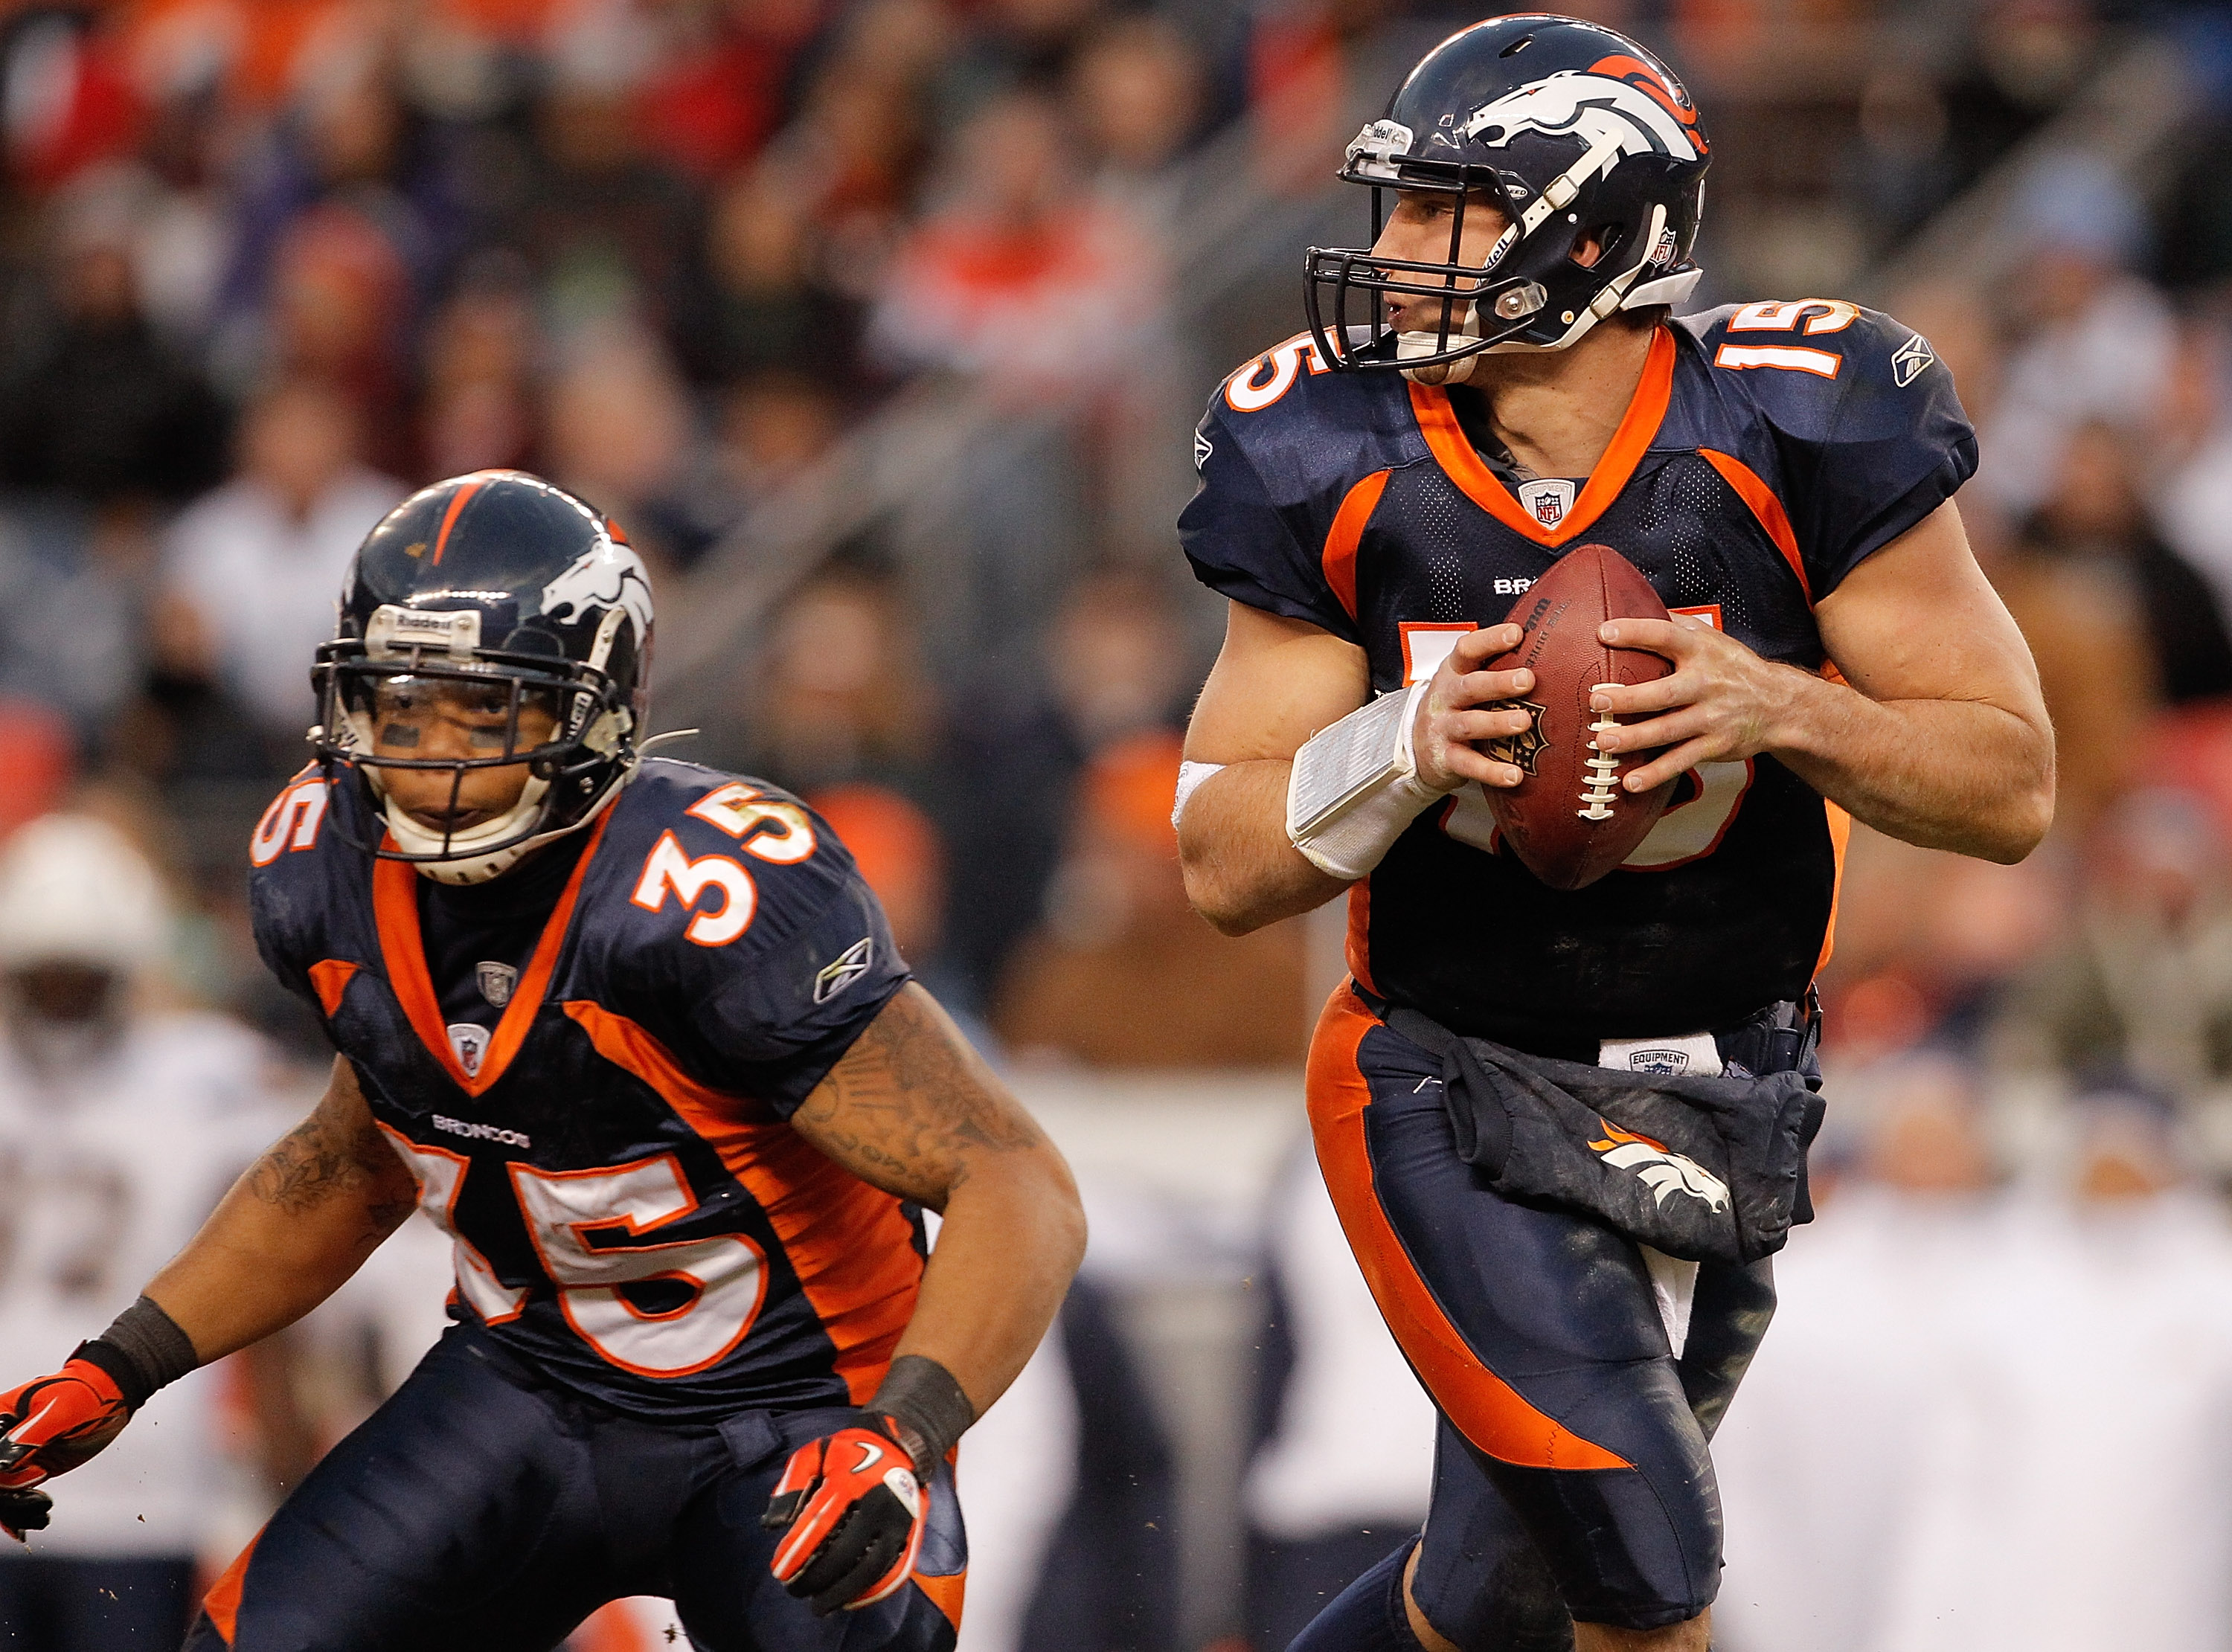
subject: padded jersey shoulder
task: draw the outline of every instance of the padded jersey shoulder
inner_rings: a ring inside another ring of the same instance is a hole
[[[1973,475],[1978,457],[1975,434],[1947,371],[1925,339],[1890,315],[1842,301],[1808,299],[1729,306],[1675,321],[1679,346],[1675,399],[1657,446],[1706,448],[1741,462],[1781,503],[1804,561],[1811,598],[1819,602],[1860,561],[1930,515]]]
[[[617,800],[574,923],[582,964],[577,974],[605,1006],[642,1025],[703,1083],[756,1096],[787,1114],[909,977],[879,904],[838,835],[796,797],[759,780],[666,759],[647,759]]]
[[[248,842],[250,922],[260,956],[285,988],[315,1005],[317,998],[308,981],[311,967],[328,957],[367,963],[340,933],[351,927],[335,919],[354,902],[369,910],[373,857],[353,784],[328,785],[314,765],[290,777],[260,816]]]
[[[1351,490],[1368,476],[1426,458],[1428,450],[1411,411],[1406,382],[1396,373],[1333,371],[1325,365],[1308,334],[1303,333],[1243,364],[1214,391],[1194,437],[1198,489],[1179,519],[1180,540],[1199,579],[1223,594],[1249,606],[1305,620],[1356,641],[1354,623],[1332,591],[1321,565],[1326,538]]]

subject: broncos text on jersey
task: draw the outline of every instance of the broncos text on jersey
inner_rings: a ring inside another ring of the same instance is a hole
[[[1736,306],[1671,321],[1654,334],[1642,379],[1606,451],[1590,477],[1506,485],[1466,437],[1450,393],[1384,373],[1331,373],[1304,334],[1242,367],[1218,390],[1196,437],[1201,488],[1180,519],[1181,539],[1200,579],[1235,601],[1314,624],[1365,649],[1374,693],[1429,676],[1459,634],[1506,619],[1522,593],[1567,546],[1601,541],[1643,571],[1671,611],[1705,618],[1767,658],[1817,671],[1826,664],[1813,610],[1860,561],[1926,517],[1974,473],[1976,441],[1947,373],[1919,335],[1888,317],[1837,300]],[[1599,1040],[1729,1027],[1766,1004],[1801,995],[1826,952],[1845,818],[1770,755],[1686,775],[1660,823],[1620,871],[1578,892],[1550,891],[1498,847],[1485,796],[1472,784],[1422,815],[1350,897],[1349,965],[1360,985],[1466,1033],[1593,1062]]]
[[[300,775],[267,811],[251,845],[251,902],[259,950],[282,981],[316,1008],[334,1046],[353,1065],[377,1123],[418,1179],[423,1208],[456,1241],[455,1317],[473,1318],[555,1380],[622,1412],[666,1422],[714,1422],[744,1408],[788,1409],[866,1401],[912,1312],[925,1251],[919,1212],[841,1169],[789,1125],[788,1117],[907,978],[879,907],[835,834],[794,798],[762,783],[669,760],[648,760],[597,822],[489,1039],[467,1067],[443,1021],[443,983],[430,979],[414,868],[353,848],[380,829],[357,787]]]

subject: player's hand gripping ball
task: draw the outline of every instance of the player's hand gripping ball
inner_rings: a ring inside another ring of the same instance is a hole
[[[38,1487],[45,1480],[81,1466],[110,1443],[129,1421],[131,1409],[114,1378],[98,1365],[74,1357],[58,1373],[36,1378],[0,1397],[0,1527],[21,1542],[29,1532],[48,1526],[52,1500]]]
[[[771,1562],[774,1574],[792,1596],[808,1600],[817,1616],[866,1606],[890,1596],[908,1578],[921,1545],[928,1500],[907,1452],[893,1438],[884,1417],[863,1411],[859,1422],[801,1447],[790,1457],[762,1521],[764,1527],[784,1532]]]
[[[1593,543],[1569,549],[1520,598],[1509,617],[1525,628],[1518,647],[1489,664],[1488,671],[1530,670],[1534,690],[1517,705],[1533,715],[1528,731],[1483,744],[1485,755],[1518,766],[1523,775],[1517,787],[1484,788],[1504,843],[1547,886],[1562,891],[1578,890],[1600,878],[1628,858],[1656,824],[1674,787],[1672,780],[1644,794],[1630,794],[1620,782],[1626,772],[1651,760],[1656,752],[1606,755],[1593,743],[1593,735],[1612,727],[1611,713],[1591,710],[1591,693],[1600,685],[1651,683],[1674,670],[1671,661],[1654,652],[1604,645],[1598,632],[1607,619],[1667,619],[1667,610],[1649,581],[1619,552]]]

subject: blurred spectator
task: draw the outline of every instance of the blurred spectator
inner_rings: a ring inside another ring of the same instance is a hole
[[[57,1357],[130,1305],[141,1286],[185,1243],[237,1173],[298,1116],[301,1097],[281,1098],[268,1051],[240,1027],[213,1015],[156,1010],[171,919],[161,885],[142,855],[117,829],[86,815],[53,814],[21,829],[0,856],[0,1176],[7,1242],[0,1247],[0,1343],[30,1357]],[[273,1468],[291,1478],[307,1465],[268,1351],[264,1358],[197,1372],[159,1393],[138,1415],[131,1451],[98,1457],[57,1487],[52,1527],[0,1558],[0,1640],[62,1652],[175,1644],[188,1627],[197,1563],[225,1495],[216,1413],[228,1370],[257,1385],[252,1406],[271,1445],[298,1448]]]
[[[875,347],[899,365],[980,374],[996,386],[1028,393],[1076,395],[1117,377],[1159,313],[1165,275],[1158,239],[1134,211],[1085,192],[1068,133],[1052,102],[1036,94],[1009,94],[989,103],[957,135],[944,165],[946,199],[902,246],[871,328]]]
[[[1258,1652],[1281,1652],[1308,1622],[1355,1579],[1420,1529],[1426,1519],[1437,1435],[1434,1407],[1411,1375],[1355,1264],[1313,1154],[1305,1143],[1289,1154],[1265,1215],[1267,1258],[1263,1299],[1268,1315],[1260,1371],[1262,1434],[1247,1472],[1244,1491],[1250,1538],[1247,1612],[1249,1639]]]
[[[938,839],[926,814],[900,794],[885,787],[851,782],[813,793],[805,800],[833,827],[859,865],[862,876],[886,910],[895,944],[911,962],[926,959],[936,949],[942,917],[942,871]]]
[[[1059,863],[1079,775],[1095,751],[1136,733],[1174,727],[1182,688],[1183,641],[1162,587],[1138,575],[1105,570],[1080,579],[1047,627],[1040,656],[1027,670],[989,672],[956,694],[968,713],[951,719],[938,765],[946,780],[944,832],[951,869],[947,957],[957,988],[979,1004],[999,978],[1013,945],[1041,919],[1045,891]]]
[[[856,374],[854,344],[860,323],[860,305],[822,279],[817,262],[811,204],[784,170],[765,165],[737,173],[715,204],[708,239],[710,317],[704,335],[690,341],[693,359],[708,375],[730,379],[772,370],[811,374],[825,382],[843,385]]]
[[[2175,792],[2149,789],[2124,798],[2100,824],[2089,846],[2080,904],[2067,942],[2027,970],[2009,1003],[2004,1033],[2008,1057],[2071,1073],[2131,1072],[2180,1095],[2232,1079],[2232,873],[2217,825],[2200,801]]]
[[[259,812],[264,788],[308,758],[301,732],[260,722],[243,704],[226,679],[217,641],[198,608],[172,590],[158,594],[145,620],[146,666],[138,691],[105,730],[105,756],[119,771],[152,784],[189,812],[206,800],[180,794],[210,781],[249,785]]]
[[[274,133],[240,199],[235,261],[225,282],[220,353],[235,383],[245,384],[276,367],[328,377],[347,386],[368,418],[392,414],[406,384],[399,365],[408,357],[418,311],[445,276],[464,232],[456,178],[431,129],[403,101],[393,62],[376,39],[341,38],[308,61],[298,105]]]
[[[1728,1578],[1716,1611],[1716,1635],[1734,1652],[1884,1652],[1903,1644],[1890,1629],[1902,1567],[1911,1565],[1917,1538],[1908,1528],[1924,1501],[1954,1396],[1962,1390],[1963,1330],[2009,1256],[1991,1221],[1995,1167],[1973,1071],[1927,1058],[1879,1066],[1865,1086],[1846,1084],[1832,1114],[1840,1130],[1859,1136],[1860,1174],[1823,1199],[1815,1224],[1797,1229],[1775,1262],[1778,1305],[1775,1322],[1714,1441],[1713,1454],[1731,1538]]]
[[[825,384],[797,372],[773,369],[739,380],[724,396],[716,438],[702,453],[678,493],[669,497],[654,525],[668,536],[675,562],[685,568],[744,523],[750,513],[808,475],[837,442],[844,431],[840,403]],[[845,484],[845,478],[825,476],[820,496],[828,498]]]
[[[1939,1167],[1978,1157],[1973,1105],[1935,1104],[1971,1122],[1928,1153],[1892,1147],[1875,1157],[1880,1188],[1842,1193],[1778,1260],[1779,1318],[1715,1446],[1733,1545],[1716,1629],[1732,1651],[2078,1652],[2110,1645],[2205,1647],[2232,1639],[2232,1588],[2220,1558],[2231,1544],[2232,1234],[2217,1204],[2189,1189],[2166,1114],[2148,1098],[2110,1091],[2086,1098],[2070,1152],[2052,1187],[1986,1199]],[[1878,1123],[1887,1132],[1930,1105],[1909,1089]]]
[[[2132,731],[2144,728],[2158,703],[2160,683],[2155,645],[2136,581],[2124,569],[2093,558],[2062,559],[2021,554],[2000,535],[1995,514],[1987,507],[1965,511],[1980,559],[2030,646],[2056,735],[2057,825],[2079,832],[2127,785],[2138,751]]]
[[[1982,431],[1979,488],[2015,517],[2028,515],[2052,495],[2064,454],[2080,427],[2095,423],[2134,434],[2150,430],[2169,378],[2177,338],[2169,307],[2160,294],[2129,272],[2147,234],[2142,210],[2126,184],[2103,162],[2081,153],[2047,156],[2028,170],[2013,210],[2010,233],[2021,247],[2021,278],[2012,295],[2021,339],[2008,361],[1993,418]]]
[[[796,592],[776,619],[753,701],[754,745],[743,767],[803,794],[845,783],[871,781],[905,795],[914,789],[935,716],[897,587],[889,577],[867,566],[836,565]]]
[[[1840,1068],[1931,1043],[1941,1048],[1973,1051],[1992,1027],[2010,976],[2060,942],[2069,902],[2064,864],[2051,845],[2018,865],[2005,866],[1907,845],[1854,824],[1849,839],[1831,962],[1823,974],[1825,1038]]]
[[[156,335],[144,315],[133,252],[135,195],[119,180],[92,180],[60,204],[52,288],[56,313],[26,358],[17,360],[0,392],[0,478],[18,488],[58,491],[90,505],[144,496],[178,502],[221,480],[224,465],[226,412],[210,385]]]
[[[293,740],[315,716],[307,669],[317,646],[333,635],[334,607],[348,561],[365,534],[406,494],[405,485],[357,462],[358,420],[350,405],[330,389],[308,380],[290,380],[272,388],[247,411],[241,431],[238,474],[182,514],[167,535],[165,573],[171,586],[197,613],[221,675],[252,715],[281,738]]]
[[[2176,410],[2181,440],[2164,457],[2170,461],[2158,493],[2157,517],[2165,539],[2208,580],[2220,609],[2232,608],[2232,347],[2222,325],[2190,324],[2177,362]]]
[[[2206,580],[2160,540],[2151,527],[2129,442],[2110,425],[2090,421],[2067,433],[2048,490],[2025,529],[2024,545],[2030,554],[2092,566],[2104,581],[2127,584],[2146,633],[2160,695],[2171,705],[2232,693],[2232,644],[2216,595]]]
[[[14,10],[0,36],[0,129],[4,129],[7,166],[15,181],[35,192],[54,189],[82,170],[127,152],[136,133],[141,113],[138,97],[113,36],[94,13],[58,4],[30,4]]]
[[[72,741],[68,725],[49,708],[29,699],[0,699],[0,840],[12,834],[18,826],[60,806],[74,774]]]
[[[666,560],[687,560],[704,547],[703,533],[673,502],[691,464],[696,436],[692,409],[678,374],[658,340],[643,328],[620,322],[584,329],[572,338],[550,377],[544,399],[544,441],[550,478],[593,502],[624,525],[633,544],[652,560],[655,574]]]
[[[632,94],[633,70],[623,48],[612,59],[588,49],[562,55],[536,111],[536,178],[526,195],[520,243],[540,282],[545,320],[561,345],[585,328],[640,325],[664,338],[674,337],[692,308],[687,288],[696,204],[689,185],[670,167],[646,152]]]
[[[1089,1269],[1073,1283],[1057,1320],[1016,1383],[969,1435],[971,1604],[956,1652],[1179,1652],[1176,1452],[1153,1403],[1115,1291]]]
[[[525,271],[516,260],[495,256],[470,269],[434,317],[429,332],[419,425],[419,477],[441,478],[484,469],[530,468],[536,432],[537,337]]]
[[[1005,1043],[1020,1055],[1065,1058],[1092,1066],[1123,1067],[1299,1066],[1306,1041],[1301,926],[1286,922],[1234,940],[1217,936],[1192,911],[1179,876],[1170,800],[1178,778],[1180,742],[1174,733],[1153,730],[1104,746],[1084,772],[1063,860],[1049,886],[1042,925],[1015,948],[995,996],[991,1020]]]
[[[1192,140],[1201,124],[1203,65],[1183,33],[1167,19],[1139,12],[1106,23],[1088,37],[1070,74],[1069,100],[1100,187],[1131,198],[1165,220],[1176,204],[1154,198],[1158,179]]]
[[[750,158],[780,124],[790,68],[823,17],[826,0],[666,0],[656,9],[666,28],[665,50],[640,87],[640,114],[651,149],[685,172],[713,177]]]
[[[143,656],[137,629],[156,554],[146,508],[126,501],[94,512],[58,501],[42,501],[0,515],[0,690],[42,703],[69,717],[81,740],[88,742],[136,685]]]

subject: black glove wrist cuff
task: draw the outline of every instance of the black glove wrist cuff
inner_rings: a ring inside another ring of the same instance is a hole
[[[918,1475],[925,1481],[976,1417],[976,1409],[953,1376],[938,1362],[922,1356],[902,1356],[894,1360],[867,1409],[888,1416],[898,1428],[912,1436],[899,1441],[913,1454]]]
[[[198,1368],[202,1363],[187,1336],[161,1307],[143,1295],[97,1338],[81,1345],[73,1355],[97,1366],[114,1379],[128,1406],[135,1412],[155,1391]]]

